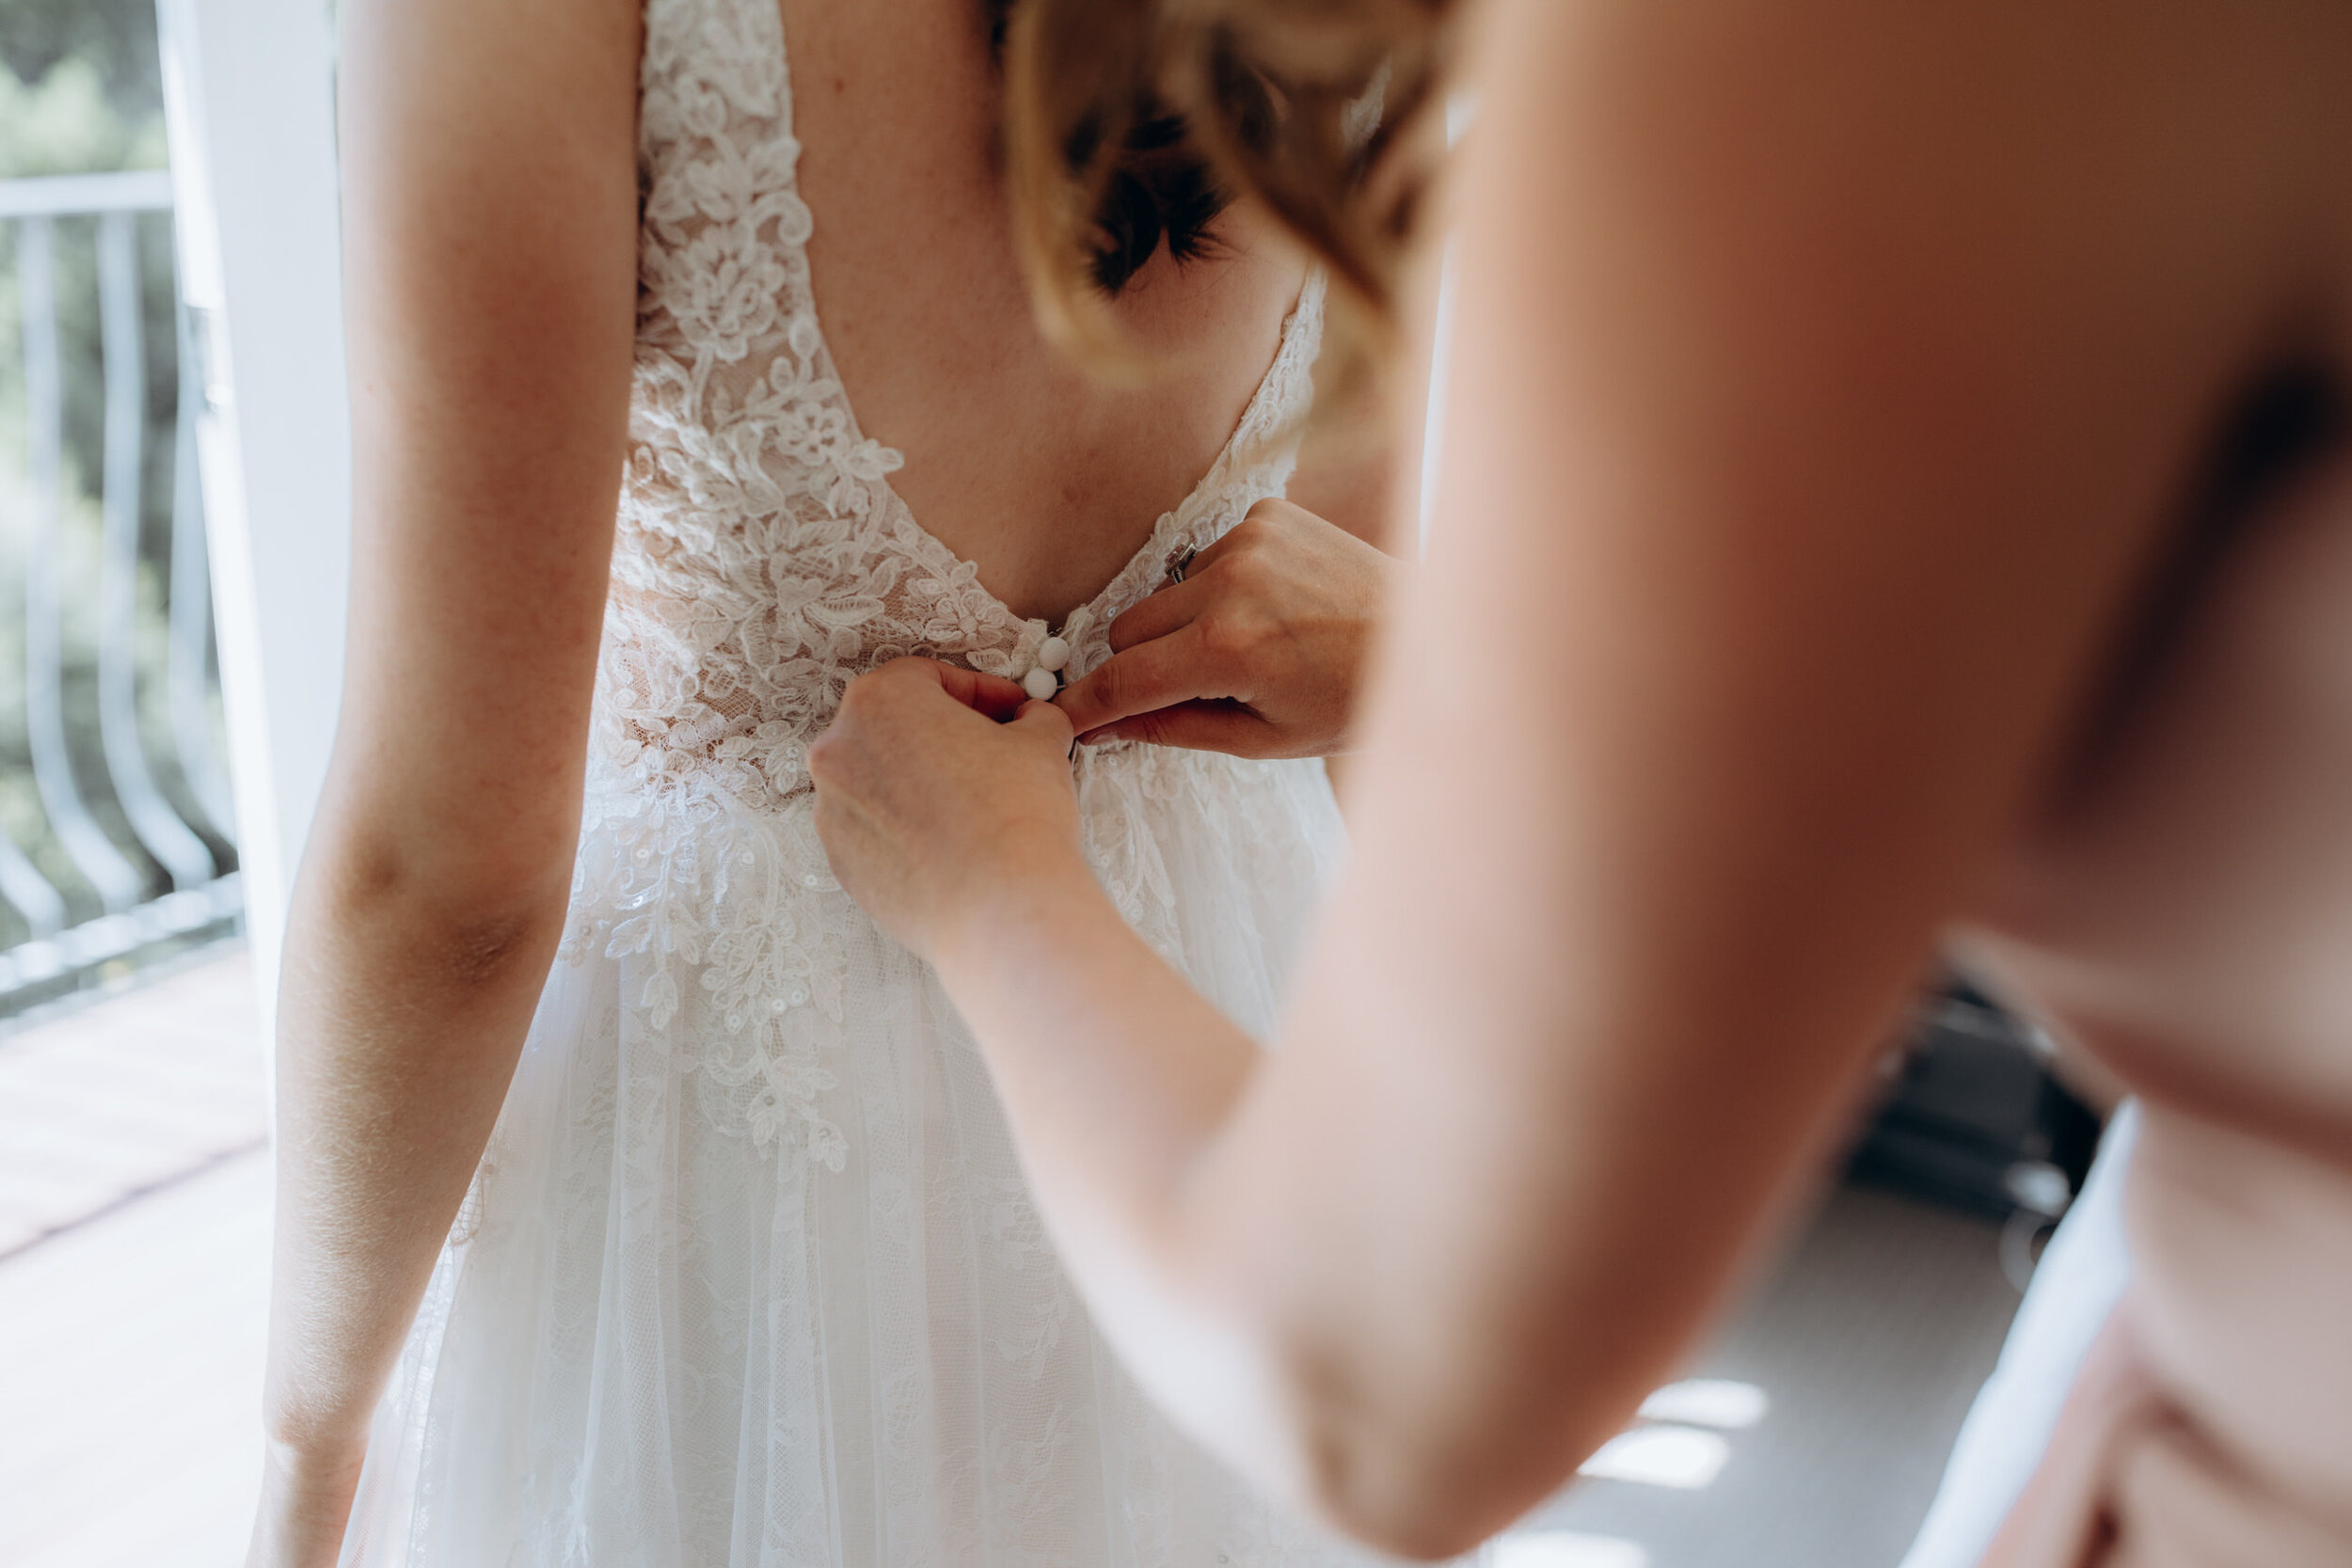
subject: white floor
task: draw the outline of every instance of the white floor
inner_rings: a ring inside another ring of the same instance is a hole
[[[0,1036],[0,1264],[45,1234],[78,1225],[144,1191],[179,1180],[212,1163],[262,1148],[267,1125],[256,998],[249,961],[237,946],[120,993],[94,999],[61,1016]]]
[[[261,1055],[249,968],[238,953],[0,1040],[0,1562],[14,1568],[232,1568],[241,1561],[260,1470],[259,1379],[264,1328],[269,1191]]]
[[[1999,1226],[1869,1187],[1839,1187],[1693,1366],[1694,1375],[1756,1391],[1763,1404],[1754,1420],[1689,1433],[1643,1477],[1606,1474],[1580,1481],[1529,1522],[1566,1531],[1559,1568],[1890,1568],[1904,1555],[1925,1513],[1967,1406],[1993,1366],[2020,1298],[1999,1265]],[[1552,1568],[1552,1558],[1530,1558],[1524,1568]]]
[[[260,1474],[259,1385],[264,1325],[270,1173],[265,1153],[231,1160],[0,1263],[0,1343],[8,1347],[0,1383],[0,1560],[13,1568],[232,1568],[242,1560]]]

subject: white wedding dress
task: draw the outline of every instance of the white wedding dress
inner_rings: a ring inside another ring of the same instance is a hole
[[[343,1563],[445,1568],[865,1568],[1322,1564],[1362,1558],[1268,1509],[1175,1434],[1140,1398],[1097,1337],[1043,1235],[974,1042],[927,968],[881,932],[834,882],[812,829],[805,753],[855,673],[914,651],[1019,677],[1049,631],[1014,616],[912,516],[887,483],[899,456],[860,434],[813,311],[781,21],[775,0],[650,0],[642,82],[642,281],[631,420],[568,940],[548,984],[497,1130],[378,1417]],[[1120,744],[1082,751],[1076,767],[1088,854],[1122,914],[1213,1001],[1262,1037],[1343,840],[1322,768]],[[1107,621],[1159,583],[1171,550],[1206,544],[1284,484],[1320,334],[1321,284],[1310,281],[1229,447],[1120,575],[1065,625],[1074,675],[1105,659]]]

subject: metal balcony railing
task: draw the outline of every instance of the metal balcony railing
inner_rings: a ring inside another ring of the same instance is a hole
[[[215,729],[219,702],[194,426],[200,384],[168,270],[171,184],[161,171],[0,181],[0,290],[13,284],[18,329],[13,356],[0,345],[0,1018],[235,929],[241,913],[231,805]],[[22,648],[21,684],[9,678],[7,642]]]

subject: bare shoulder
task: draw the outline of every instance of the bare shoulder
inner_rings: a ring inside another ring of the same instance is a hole
[[[428,108],[454,142],[482,140],[485,133],[510,133],[504,150],[521,159],[596,153],[615,122],[633,127],[643,26],[641,0],[595,0],[585,5],[556,0],[492,0],[481,5],[440,0],[351,0],[340,11],[339,79],[345,152],[372,153],[380,136],[423,128],[412,116]]]
[[[2157,310],[2177,321],[2178,295],[2192,292],[2218,311],[2258,298],[2260,311],[2306,306],[2341,291],[2352,202],[2352,11],[2324,0],[2165,0],[2151,6],[1996,2],[1883,8],[1859,0],[1728,0],[1662,8],[1624,0],[1575,8],[1501,0],[1484,17],[1488,80],[1547,76],[1549,89],[1516,95],[1536,116],[1523,145],[1549,150],[1563,182],[1682,221],[1685,237],[1745,242],[1695,249],[1691,264],[1758,268],[1791,262],[1851,291],[1851,307],[1875,305],[1866,277],[1819,270],[1845,256],[1857,266],[1942,261],[1956,324],[1987,325],[1981,309]]]
[[[633,269],[635,187],[634,140],[641,24],[638,6],[614,0],[575,6],[555,0],[350,0],[341,13],[339,104],[347,269],[355,326],[364,337],[374,309],[401,309],[425,293],[459,320],[478,307],[493,341],[514,320],[517,296],[537,298],[558,310],[582,288],[609,296],[616,267]]]
[[[1886,594],[1931,580],[1952,612],[1993,574],[2038,582],[2046,706],[2027,725],[2048,740],[2108,649],[2241,405],[2283,364],[2352,363],[2352,12],[2321,0],[2168,0],[2135,8],[2017,0],[1887,8],[1858,0],[1712,0],[1686,7],[1498,0],[1476,50],[1486,107],[1464,161],[1462,202],[1482,272],[1462,296],[1464,334],[1495,345],[1479,391],[1500,431],[1566,409],[1593,445],[1588,471],[1668,473],[1696,529],[1734,531],[1712,556],[1677,535],[1678,558],[1734,560],[1763,543],[1756,505],[1771,497],[1768,571],[1791,594],[1841,576]],[[1554,436],[1512,429],[1518,446]]]

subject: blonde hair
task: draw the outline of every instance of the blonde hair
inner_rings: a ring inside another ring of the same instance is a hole
[[[1329,274],[1337,336],[1359,354],[1382,355],[1391,337],[1399,270],[1433,171],[1414,152],[1433,140],[1415,133],[1440,105],[1453,0],[1013,0],[1005,35],[1006,136],[1015,223],[1041,318],[1050,332],[1101,368],[1139,369],[1111,317],[1095,261],[1104,245],[1102,215],[1132,132],[1172,114],[1223,197],[1251,196]]]

